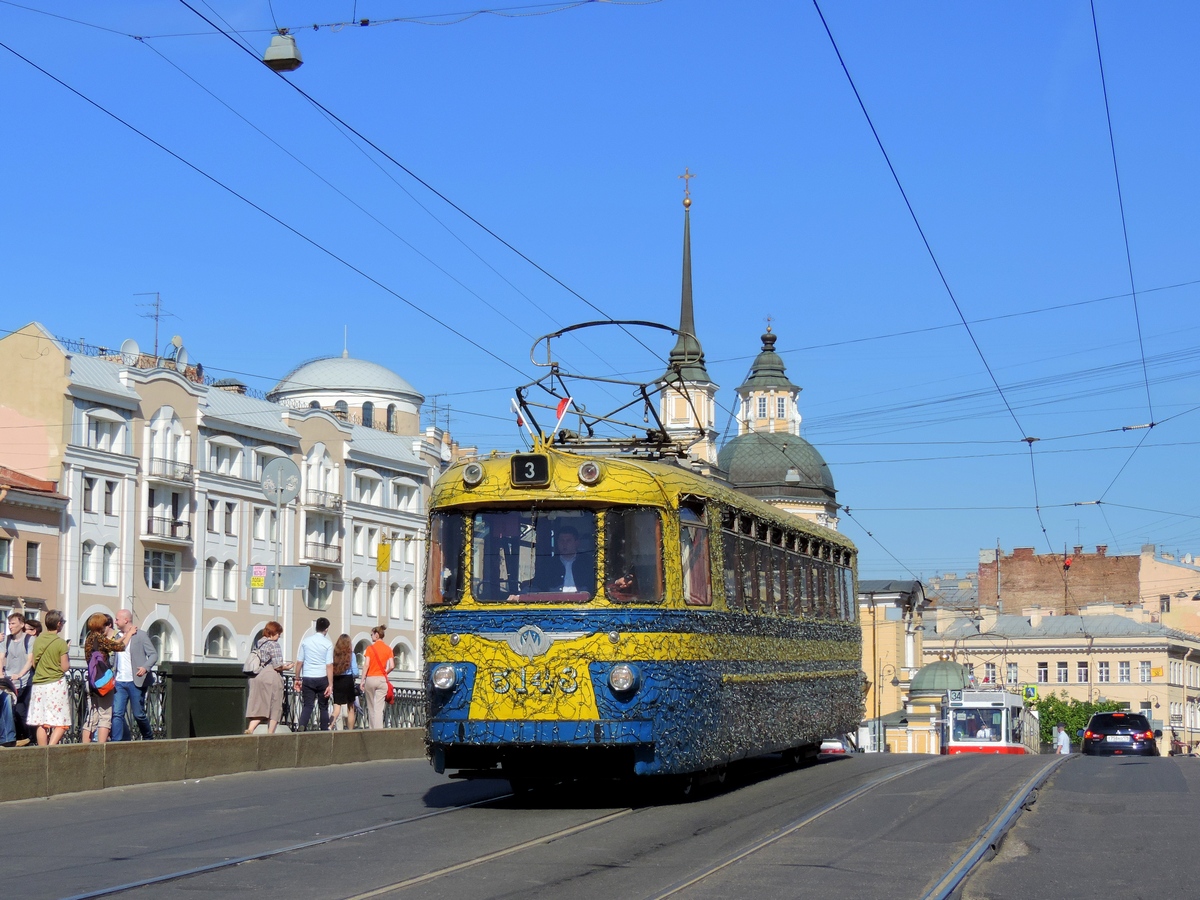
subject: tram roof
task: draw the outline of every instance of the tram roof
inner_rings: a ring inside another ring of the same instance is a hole
[[[544,487],[518,488],[511,484],[510,467],[513,454],[499,454],[474,460],[463,460],[450,467],[435,483],[431,498],[431,509],[460,506],[477,507],[503,502],[529,501],[543,503],[558,501],[586,506],[638,503],[674,509],[688,496],[703,497],[757,516],[787,529],[804,533],[852,551],[857,549],[848,537],[759,500],[715,479],[690,471],[674,461],[646,459],[624,455],[599,456],[574,453],[557,448],[546,447],[538,449],[551,459],[550,483]],[[472,461],[484,466],[484,480],[474,488],[467,488],[462,479],[463,469]],[[601,478],[589,487],[579,481],[578,466],[585,462],[596,462],[601,468]]]

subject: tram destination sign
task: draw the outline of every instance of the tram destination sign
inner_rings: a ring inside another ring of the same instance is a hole
[[[547,455],[537,454],[519,454],[511,457],[511,472],[513,485],[521,487],[533,487],[544,486],[549,483],[549,461]]]
[[[954,707],[961,707],[963,704],[963,691],[960,689],[952,689],[948,691],[949,697],[949,706]]]

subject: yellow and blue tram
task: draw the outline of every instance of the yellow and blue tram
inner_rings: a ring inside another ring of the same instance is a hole
[[[732,760],[773,752],[806,754],[825,736],[855,731],[862,717],[864,688],[855,587],[855,547],[844,536],[774,508],[669,460],[575,454],[542,441],[531,452],[458,463],[441,477],[432,491],[424,621],[424,656],[429,693],[428,750],[435,770],[524,781],[558,777],[684,774],[718,769]]]

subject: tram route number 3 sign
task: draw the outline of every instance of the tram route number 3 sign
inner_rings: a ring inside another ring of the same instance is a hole
[[[518,454],[511,457],[511,466],[512,482],[515,486],[530,487],[547,485],[549,481],[549,462],[547,456],[539,454]]]

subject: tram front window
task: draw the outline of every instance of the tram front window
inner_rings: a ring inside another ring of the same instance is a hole
[[[662,519],[655,509],[613,508],[605,512],[605,574],[606,594],[610,601],[623,602],[660,603],[663,597],[663,552]]]
[[[984,709],[954,709],[952,716],[952,735],[954,741],[977,741],[981,742],[1000,741],[1003,735],[1003,710],[986,708]]]
[[[471,560],[472,592],[476,600],[491,602],[586,602],[596,595],[596,534],[595,513],[589,510],[558,510],[541,508],[534,510],[497,510],[480,512],[474,515]]]

